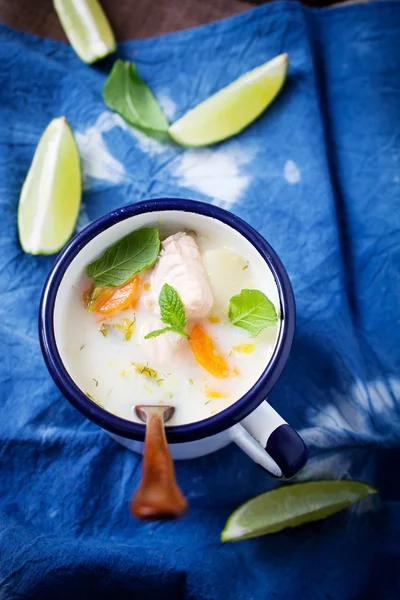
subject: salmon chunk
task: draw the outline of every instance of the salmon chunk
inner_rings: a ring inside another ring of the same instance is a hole
[[[192,237],[182,231],[169,237],[162,242],[162,250],[153,272],[151,286],[157,300],[164,284],[168,283],[177,291],[184,306],[187,319],[200,318],[208,315],[213,304],[213,298],[210,284],[204,267],[203,260],[196,242]]]
[[[148,354],[150,359],[150,364],[161,365],[168,364],[173,360],[179,359],[181,355],[188,347],[188,340],[180,334],[173,332],[167,332],[154,338],[144,339],[144,336],[153,331],[167,327],[161,320],[151,316],[142,326],[141,331],[141,339]]]

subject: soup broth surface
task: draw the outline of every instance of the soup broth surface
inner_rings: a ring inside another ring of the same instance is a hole
[[[82,299],[84,293],[92,283],[83,271],[70,288],[62,318],[61,353],[66,367],[77,386],[94,401],[111,413],[128,420],[139,421],[132,408],[137,404],[158,404],[173,405],[176,410],[168,425],[180,425],[205,419],[223,410],[243,396],[257,381],[271,359],[277,339],[279,324],[265,329],[253,339],[248,331],[230,323],[228,316],[229,299],[244,289],[259,289],[272,300],[279,316],[278,294],[272,276],[265,277],[253,267],[251,260],[235,251],[234,245],[220,237],[216,239],[200,229],[188,233],[197,244],[212,293],[213,303],[207,315],[187,319],[187,332],[197,323],[206,332],[229,367],[229,376],[223,378],[215,377],[199,364],[194,357],[189,341],[182,337],[176,344],[179,349],[170,352],[164,334],[151,340],[144,340],[145,333],[160,328],[158,302],[154,289],[156,265],[140,274],[139,293],[135,305],[108,316],[88,311]],[[163,239],[182,230],[177,227],[159,236]]]

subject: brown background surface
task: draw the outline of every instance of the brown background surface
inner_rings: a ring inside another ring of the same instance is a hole
[[[102,4],[110,21],[118,41],[135,38],[145,38],[204,24],[214,20],[221,19],[249,9],[265,2],[261,1],[233,0],[102,0]],[[21,30],[43,36],[65,41],[66,39],[52,5],[52,0],[0,0],[0,22]],[[338,0],[303,0],[305,5],[321,7],[339,3]]]

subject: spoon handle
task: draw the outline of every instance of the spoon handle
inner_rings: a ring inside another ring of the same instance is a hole
[[[187,512],[188,506],[186,501],[176,483],[174,465],[169,450],[165,434],[163,418],[159,412],[147,410],[147,426],[146,430],[142,471],[142,480],[131,502],[131,511],[134,516],[142,520],[174,519],[182,516]]]

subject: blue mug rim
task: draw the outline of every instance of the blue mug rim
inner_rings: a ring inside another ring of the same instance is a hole
[[[167,438],[170,443],[179,443],[193,441],[214,435],[228,429],[241,421],[259,406],[267,397],[280,377],[289,356],[294,335],[296,315],[294,295],[288,275],[279,257],[265,239],[252,227],[239,217],[219,207],[199,201],[179,198],[158,198],[127,205],[112,211],[96,220],[74,236],[57,258],[46,280],[41,297],[39,315],[39,334],[40,344],[44,359],[51,376],[67,400],[87,418],[105,430],[122,437],[139,441],[144,441],[145,426],[122,418],[112,414],[93,402],[78,387],[67,372],[57,349],[53,320],[54,308],[59,286],[66,270],[72,261],[86,244],[100,233],[117,223],[137,215],[145,213],[172,210],[190,212],[217,219],[235,230],[247,239],[257,250],[268,265],[273,274],[279,292],[281,315],[281,324],[276,345],[272,357],[257,382],[241,398],[221,412],[201,421],[167,428]]]

